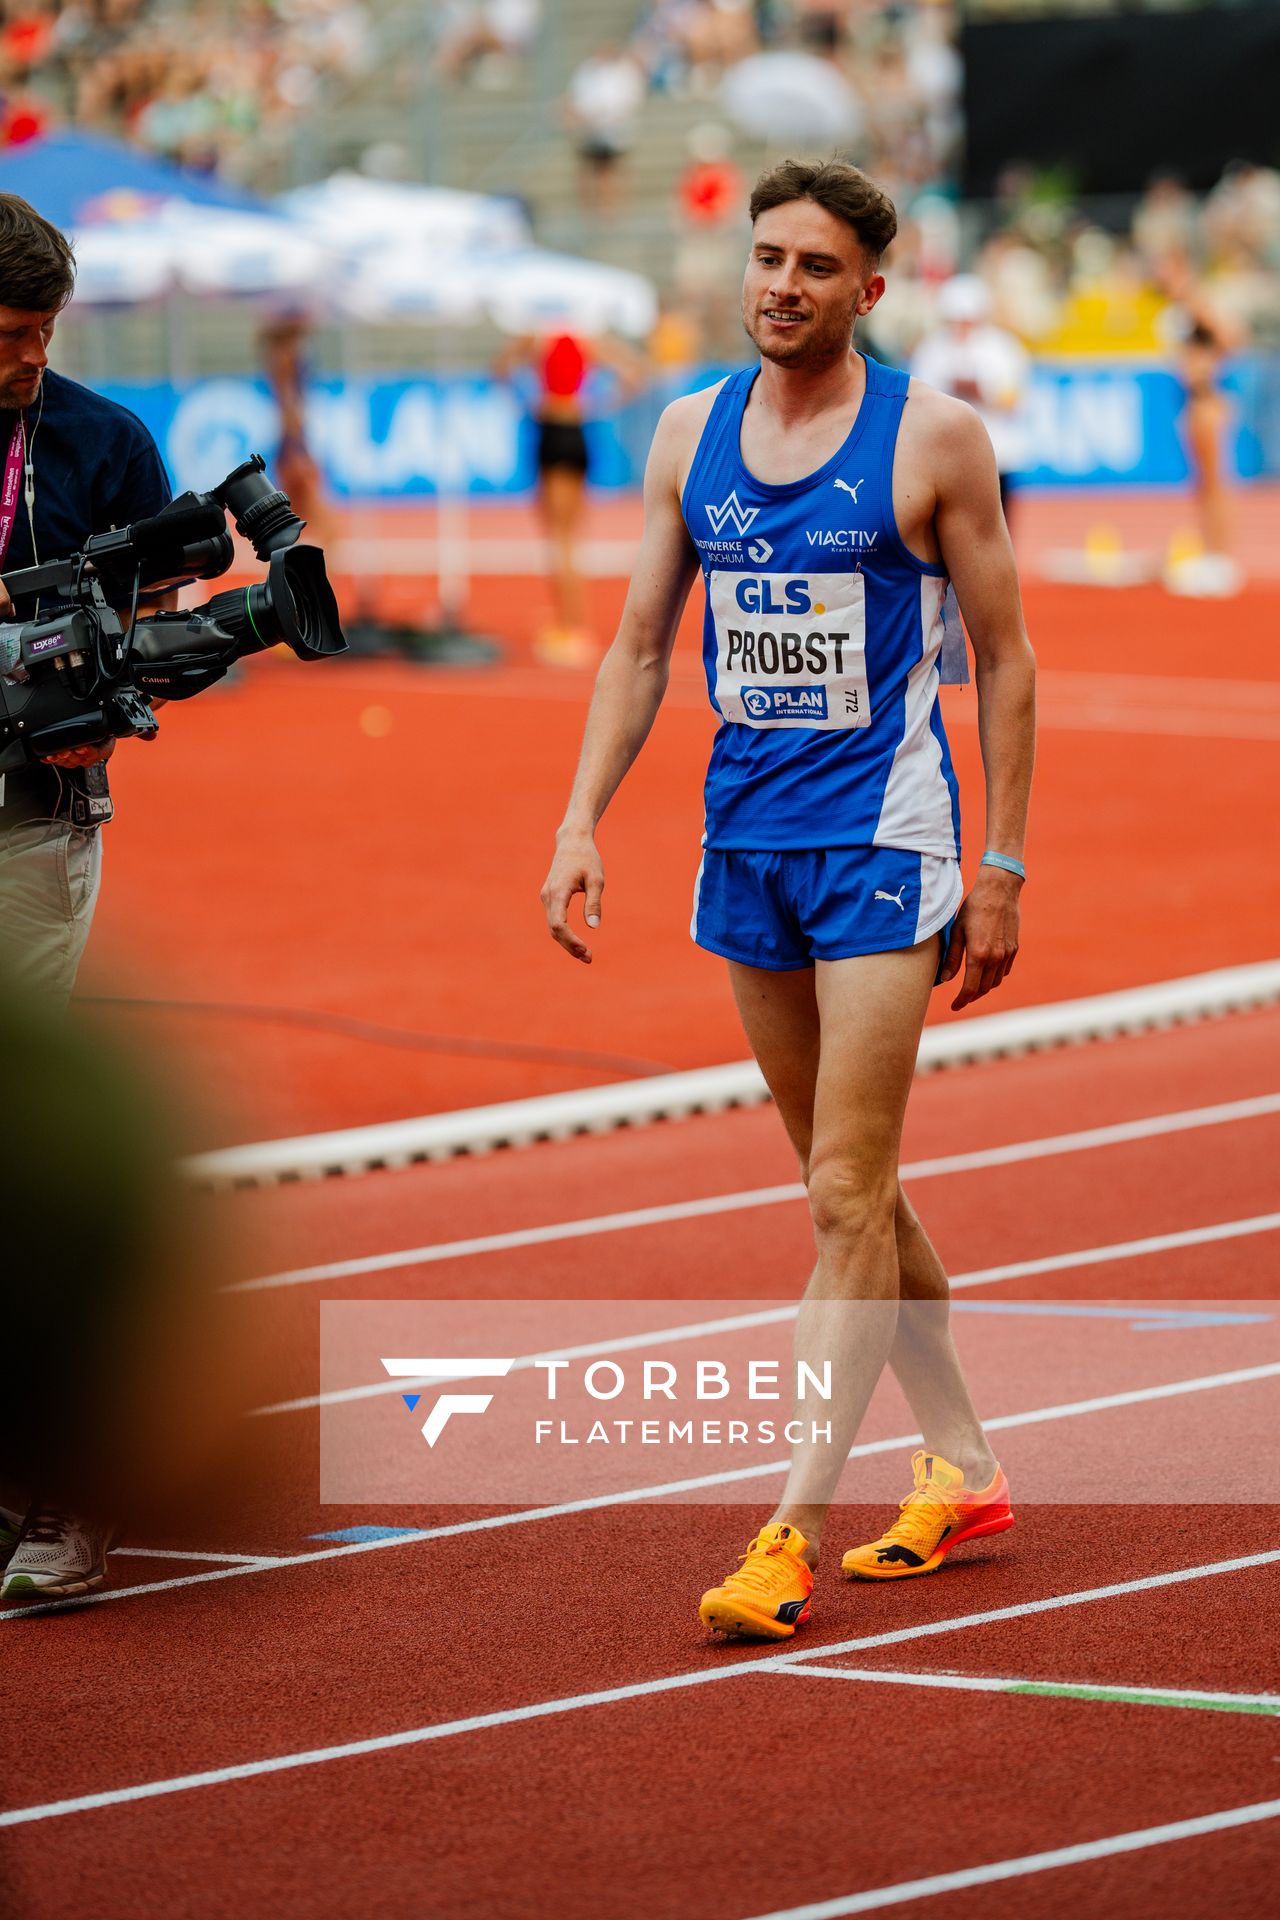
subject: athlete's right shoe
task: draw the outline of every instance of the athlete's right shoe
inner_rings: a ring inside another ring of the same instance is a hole
[[[0,1597],[61,1597],[79,1595],[100,1587],[105,1579],[107,1554],[112,1537],[108,1530],[54,1510],[40,1508],[29,1516],[19,1541],[8,1562]]]
[[[876,1580],[898,1579],[934,1572],[951,1549],[962,1542],[1006,1531],[1014,1522],[1007,1479],[999,1466],[989,1487],[976,1491],[966,1488],[962,1471],[938,1456],[920,1449],[913,1455],[914,1489],[900,1504],[900,1517],[878,1540],[849,1550],[842,1558],[842,1572],[849,1578]]]
[[[713,1631],[739,1637],[782,1639],[794,1636],[796,1626],[809,1619],[813,1572],[802,1556],[808,1541],[794,1528],[781,1522],[766,1526],[750,1544],[738,1570],[704,1594],[699,1609],[701,1621]]]

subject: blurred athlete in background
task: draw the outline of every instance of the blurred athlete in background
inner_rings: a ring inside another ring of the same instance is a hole
[[[1175,252],[1160,263],[1160,283],[1170,303],[1164,314],[1164,329],[1185,393],[1183,434],[1201,549],[1171,555],[1165,581],[1172,591],[1197,596],[1230,596],[1244,583],[1242,570],[1232,554],[1231,503],[1226,479],[1223,444],[1229,405],[1218,381],[1225,357],[1242,344],[1239,332],[1203,292],[1189,257]]]
[[[610,340],[582,338],[568,331],[514,339],[494,362],[495,375],[506,379],[522,367],[533,371],[537,392],[531,409],[536,428],[537,500],[548,538],[554,623],[537,636],[534,654],[547,665],[574,667],[593,665],[599,656],[599,646],[590,631],[579,549],[590,460],[585,424],[584,388],[594,367],[608,368],[619,377],[623,403],[643,385],[643,364],[638,355]]]
[[[993,447],[999,478],[1001,503],[1009,523],[1016,474],[1024,463],[1024,438],[1019,416],[1030,372],[1030,358],[1015,335],[993,322],[991,296],[984,282],[975,275],[958,275],[941,285],[937,302],[938,326],[920,341],[911,360],[910,372],[918,380],[973,407],[986,428]]]
[[[782,1639],[808,1616],[820,1536],[844,1464],[885,1361],[892,1365],[925,1438],[900,1515],[880,1539],[851,1549],[841,1564],[850,1578],[893,1579],[932,1571],[955,1544],[1012,1526],[1009,1490],[973,1408],[949,1331],[947,1275],[898,1182],[900,1135],[931,988],[965,969],[955,1008],[996,989],[1015,959],[1034,735],[1034,668],[989,437],[973,410],[859,354],[852,333],[885,292],[878,260],[897,230],[894,206],[869,178],[844,163],[787,161],[760,178],[751,199],[752,243],[743,289],[743,320],[762,362],[667,407],[656,432],[645,480],[645,532],[617,636],[599,672],[579,767],[542,898],[552,936],[580,962],[593,956],[567,918],[572,897],[584,894],[587,927],[599,926],[604,878],[595,829],[657,717],[681,612],[700,569],[707,592],[704,650],[709,692],[719,719],[706,784],[706,822],[691,932],[700,945],[726,958],[743,1026],[797,1153],[806,1183],[818,1257],[796,1324],[796,1361],[831,1372],[830,1437],[797,1445],[781,1501],[733,1574],[702,1596],[701,1620],[718,1632]],[[967,897],[960,874],[958,793],[936,697],[947,579],[953,581],[976,654],[979,733],[986,772],[986,851]]]
[[[277,485],[288,495],[296,513],[307,524],[309,541],[319,546],[332,546],[336,531],[318,463],[308,444],[306,418],[306,386],[309,375],[307,345],[312,325],[304,315],[283,315],[266,323],[258,334],[263,367],[279,412],[280,440],[271,468]]]

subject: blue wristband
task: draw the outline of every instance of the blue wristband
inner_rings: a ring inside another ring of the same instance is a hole
[[[988,849],[982,856],[980,865],[994,867],[1013,874],[1025,881],[1026,871],[1023,863],[1017,859]]]

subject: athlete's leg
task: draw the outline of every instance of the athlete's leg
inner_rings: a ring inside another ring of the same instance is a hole
[[[1191,395],[1187,406],[1186,421],[1193,482],[1205,548],[1208,553],[1225,554],[1230,551],[1230,503],[1223,475],[1222,448],[1223,406],[1216,392]]]
[[[976,1415],[949,1331],[949,1292],[944,1268],[900,1185],[896,1187],[894,1222],[899,1297],[913,1303],[898,1319],[888,1358],[919,1424],[926,1448],[963,1469],[969,1487],[986,1487],[996,1467]],[[808,1183],[822,1036],[814,971],[776,972],[729,963],[730,979],[746,1035],[800,1162],[802,1176]],[[811,1276],[810,1289],[818,1284],[820,1268]]]
[[[730,961],[729,970],[731,984],[748,1043],[764,1077],[800,1163],[802,1176],[807,1182],[812,1139],[813,1119],[820,1050],[820,1025],[813,967],[784,972],[757,968]]]
[[[900,1185],[894,1219],[899,1271],[900,1310],[889,1361],[920,1428],[925,1450],[962,1469],[966,1486],[977,1490],[988,1486],[998,1467],[975,1411],[950,1332],[950,1292],[944,1268]]]
[[[820,1377],[828,1360],[836,1393],[831,1403],[809,1400],[796,1409],[804,1424],[813,1423],[815,1405],[831,1428],[831,1442],[800,1441],[775,1517],[800,1529],[815,1560],[827,1508],[893,1342],[899,1289],[895,1220],[901,1130],[927,1004],[938,964],[938,940],[933,937],[913,948],[819,964],[814,974],[821,1035],[807,1188],[818,1258],[797,1319],[795,1355]]]
[[[586,624],[585,589],[578,562],[578,540],[585,502],[585,477],[576,468],[553,466],[542,473],[541,498],[549,540],[553,593],[557,625],[564,631],[582,632]]]

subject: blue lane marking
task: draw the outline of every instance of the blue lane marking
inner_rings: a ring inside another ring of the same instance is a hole
[[[952,1300],[953,1311],[1038,1316],[1108,1319],[1128,1322],[1131,1331],[1183,1330],[1222,1326],[1270,1324],[1274,1316],[1267,1313],[1236,1313],[1227,1311],[1165,1308],[1154,1302],[1148,1307],[1132,1306],[1079,1305],[1055,1302],[1032,1303],[1024,1302]]]
[[[348,1528],[333,1532],[316,1534],[307,1537],[314,1540],[358,1544],[415,1534],[421,1529],[411,1528],[367,1525]]]
[[[420,1402],[421,1395],[416,1393],[404,1393],[401,1396],[408,1410],[412,1412]]]

